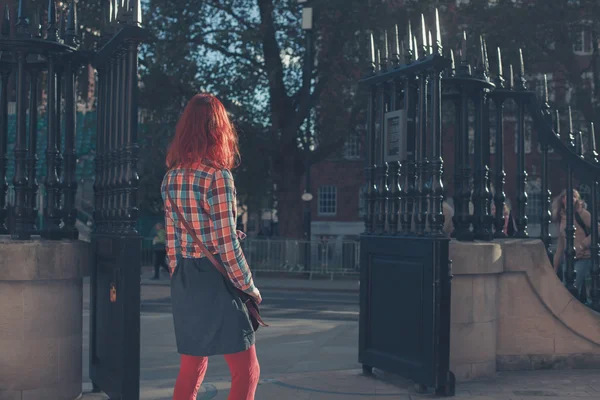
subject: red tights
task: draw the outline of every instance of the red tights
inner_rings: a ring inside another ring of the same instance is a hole
[[[227,400],[254,400],[255,392],[258,384],[260,373],[260,367],[257,359],[255,346],[254,345],[247,350],[239,353],[223,355],[229,367],[232,379],[231,389]],[[180,369],[175,386],[173,400],[195,400],[207,370],[208,361],[208,357],[201,357],[185,355],[181,355],[181,360]]]

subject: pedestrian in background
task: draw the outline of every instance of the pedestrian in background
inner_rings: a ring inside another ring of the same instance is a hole
[[[581,300],[583,283],[590,277],[592,264],[590,251],[591,241],[590,231],[592,222],[591,215],[585,208],[585,204],[582,200],[578,191],[573,190],[573,219],[575,227],[575,238],[574,242],[575,250],[575,262],[574,267],[576,275],[575,285]],[[565,270],[564,254],[566,247],[566,221],[567,217],[566,208],[566,201],[567,191],[563,190],[561,194],[553,200],[552,207],[552,215],[553,221],[559,224],[559,233],[557,249],[554,255],[554,269],[558,276],[564,280]],[[591,287],[586,287],[586,298],[590,299],[589,292]]]
[[[240,245],[241,234],[236,231],[236,212],[234,180],[230,171],[238,162],[238,138],[222,103],[214,95],[198,94],[189,101],[177,125],[175,136],[169,149],[166,162],[168,170],[162,184],[162,196],[164,201],[167,227],[167,253],[171,275],[171,298],[177,348],[182,358],[174,392],[173,400],[195,400],[207,370],[208,356],[224,355],[233,376],[229,400],[254,400],[260,372],[255,347],[255,335],[247,307],[235,288],[253,297],[258,304],[262,301],[260,293],[254,284],[251,272]],[[203,252],[202,248],[193,241],[195,237],[224,268],[229,279],[224,278]],[[183,219],[188,226],[193,232],[187,231]]]
[[[160,270],[161,266],[168,274],[169,270],[166,260],[166,231],[162,223],[157,223],[155,226],[155,235],[152,242],[153,246],[154,260],[154,276],[150,279],[156,280],[160,279]]]

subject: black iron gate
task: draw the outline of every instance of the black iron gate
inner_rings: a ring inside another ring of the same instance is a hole
[[[386,31],[383,45],[377,51],[371,35],[372,56],[369,74],[362,82],[368,91],[367,176],[368,183],[367,198],[366,231],[361,237],[361,281],[359,358],[365,372],[370,373],[373,367],[393,372],[412,379],[423,389],[432,385],[441,394],[454,395],[454,376],[449,370],[450,302],[450,279],[449,240],[444,234],[441,132],[442,77],[450,61],[442,56],[439,22],[436,15],[436,42],[427,36],[423,18],[420,46],[409,25],[407,41],[400,43],[398,32],[392,33],[389,44]]]
[[[116,4],[116,8],[105,7],[105,25],[102,33],[101,46],[95,57],[95,66],[98,72],[98,88],[95,199],[94,219],[96,224],[92,239],[95,260],[91,276],[90,363],[90,376],[96,390],[102,390],[113,400],[139,400],[140,348],[140,291],[141,237],[136,230],[137,214],[137,188],[139,179],[136,168],[137,161],[138,87],[138,48],[146,33],[141,27],[141,6],[139,0],[124,1],[106,2],[107,6]]]

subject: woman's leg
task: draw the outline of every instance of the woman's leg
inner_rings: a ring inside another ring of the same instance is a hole
[[[575,265],[576,277],[576,287],[578,291],[580,300],[582,296],[582,290],[583,284],[588,277],[591,273],[591,259],[582,259],[576,261]],[[590,293],[589,292],[589,288],[586,287],[586,294]]]
[[[257,387],[260,375],[260,367],[257,359],[255,346],[254,345],[246,351],[232,354],[228,354],[224,356],[230,370],[232,378],[232,384],[228,400],[254,400]]]
[[[154,274],[153,279],[159,279],[160,275],[160,264],[161,264],[159,252],[155,250],[153,251],[154,259]]]
[[[208,363],[208,357],[200,357],[185,355],[181,355],[180,368],[174,391],[173,400],[196,400],[196,397],[205,375]]]

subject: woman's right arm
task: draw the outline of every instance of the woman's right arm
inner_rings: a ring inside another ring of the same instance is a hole
[[[162,193],[164,202],[165,218],[166,244],[165,242],[170,275],[172,276],[177,264],[176,253],[177,255],[177,248],[181,247],[175,231],[175,225],[172,216],[172,209],[167,196],[167,191],[169,189],[166,177],[164,178],[162,186]]]
[[[251,294],[256,291],[251,272],[240,245],[236,230],[236,223],[233,210],[235,206],[235,188],[233,178],[230,171],[226,170],[216,170],[211,186],[208,192],[207,199],[211,209],[211,216],[213,227],[218,244],[219,252],[225,268],[231,281],[235,287],[247,293]]]

